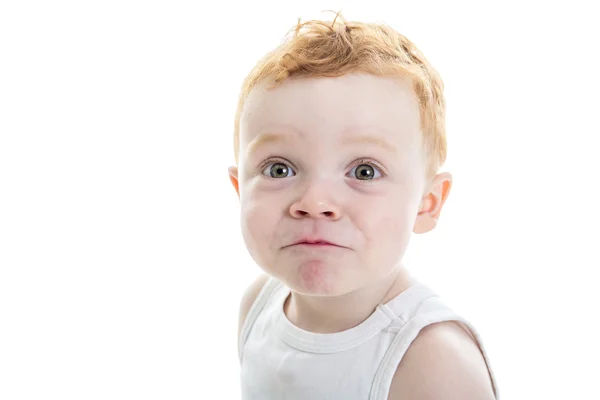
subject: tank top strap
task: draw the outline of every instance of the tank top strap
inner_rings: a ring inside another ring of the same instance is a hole
[[[247,340],[251,330],[259,316],[265,307],[273,297],[273,295],[282,287],[282,283],[270,276],[257,296],[254,302],[249,310],[243,325],[242,328],[239,339],[238,354],[240,362],[242,361],[244,346]]]
[[[467,329],[468,332],[477,344],[485,360],[492,383],[493,388],[496,399],[499,399],[496,380],[490,365],[489,358],[478,333],[469,321],[452,311],[449,307],[442,305],[436,307],[417,314],[408,320],[404,325],[400,327],[379,366],[374,378],[369,400],[387,400],[392,379],[401,360],[411,344],[416,338],[422,329],[430,325],[441,322],[454,321],[462,323]],[[426,290],[421,293],[433,294]]]

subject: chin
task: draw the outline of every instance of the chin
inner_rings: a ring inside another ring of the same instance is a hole
[[[291,267],[287,270],[295,272],[292,274],[285,274],[284,283],[295,292],[305,295],[312,296],[338,296],[347,293],[353,289],[348,287],[347,281],[349,277],[344,274],[343,268],[326,261],[309,261]]]

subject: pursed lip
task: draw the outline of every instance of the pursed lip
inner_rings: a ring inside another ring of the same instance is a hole
[[[317,238],[303,238],[289,245],[283,247],[285,248],[296,246],[319,247],[335,247],[346,248],[346,247],[330,241],[325,239]]]

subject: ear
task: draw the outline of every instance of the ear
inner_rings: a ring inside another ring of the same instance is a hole
[[[434,177],[421,202],[413,230],[414,233],[420,234],[428,232],[435,228],[437,223],[443,206],[448,197],[452,184],[452,175],[449,173],[440,173]]]
[[[229,178],[239,198],[239,187],[238,170],[237,166],[232,166],[228,168],[229,176]]]

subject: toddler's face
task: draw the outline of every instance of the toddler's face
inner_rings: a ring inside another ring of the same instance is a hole
[[[408,82],[360,74],[352,74],[337,78],[290,78],[276,89],[266,90],[266,83],[254,89],[246,101],[240,125],[240,144],[239,167],[230,169],[234,184],[238,182],[241,207],[241,224],[244,239],[251,255],[261,268],[299,293],[328,296],[345,294],[375,282],[388,274],[401,260],[407,247],[423,195],[426,161],[422,146],[419,110],[416,98]]]

